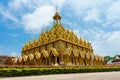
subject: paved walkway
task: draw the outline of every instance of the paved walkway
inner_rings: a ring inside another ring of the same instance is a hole
[[[18,77],[8,77],[0,78],[0,80],[120,80],[120,72],[102,72],[98,73],[84,73],[70,74],[65,74],[51,75],[46,75],[36,76],[32,76]]]

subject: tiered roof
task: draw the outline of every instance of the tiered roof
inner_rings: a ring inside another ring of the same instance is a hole
[[[38,40],[34,39],[34,41],[31,41],[25,44],[23,48],[23,51],[34,47],[46,44],[56,40],[61,39],[71,43],[76,44],[80,46],[85,47],[91,49],[92,49],[91,43],[84,39],[84,41],[80,36],[80,40],[74,33],[74,32],[64,28],[60,22],[61,17],[57,11],[54,17],[53,15],[53,19],[55,20],[55,24],[53,26],[50,30],[46,29],[46,31],[41,33]]]

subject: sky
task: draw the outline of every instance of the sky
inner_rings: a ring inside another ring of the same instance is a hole
[[[34,38],[38,38],[41,32],[46,30],[46,28],[50,29],[51,28],[53,24],[53,20],[52,18],[55,13],[56,9],[57,8],[59,12],[62,17],[61,23],[66,29],[73,30],[75,34],[79,37],[82,36],[83,39],[86,39],[91,42],[92,45],[94,50],[94,53],[99,55],[106,56],[106,55],[113,56],[117,54],[120,54],[120,0],[0,0],[0,55],[19,56],[21,55],[21,50],[24,44],[29,41],[33,40]]]

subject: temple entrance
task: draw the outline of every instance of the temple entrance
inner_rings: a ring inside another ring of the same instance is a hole
[[[87,63],[86,65],[86,60],[84,58],[84,64],[86,67]]]
[[[47,65],[45,64],[46,60],[43,56],[42,61],[42,65]]]
[[[55,63],[55,57],[51,52],[50,54],[50,65],[54,65]]]
[[[57,57],[57,62],[59,65],[59,57]]]
[[[73,64],[75,64],[75,59],[73,54],[71,54],[70,57],[70,62]]]
[[[71,57],[71,63],[74,64],[74,57]]]
[[[41,53],[40,64],[41,65],[46,65],[46,59],[44,55],[42,54]]]

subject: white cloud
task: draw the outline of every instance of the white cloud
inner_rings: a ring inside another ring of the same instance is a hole
[[[106,13],[106,20],[107,20],[106,24],[108,25],[112,25],[116,27],[120,27],[120,1],[119,0],[115,2],[111,5],[110,6],[107,10]]]
[[[69,0],[69,2],[67,2],[67,6],[68,4],[67,8],[69,6],[68,10],[69,9],[74,10],[74,11],[76,14],[80,14],[84,12],[83,11],[89,8],[93,5],[93,2],[90,0],[78,0],[80,1],[76,0]]]
[[[120,23],[120,1],[118,0],[78,0],[68,0],[70,1],[62,0],[22,0],[11,0],[11,2],[7,4],[9,4],[9,10],[7,10],[4,9],[0,7],[0,13],[10,19],[14,21],[17,21],[17,19],[11,14],[12,13],[17,13],[14,15],[20,15],[20,19],[22,19],[21,24],[23,22],[25,31],[29,33],[39,33],[41,29],[49,25],[52,20],[52,16],[53,16],[55,11],[55,7],[59,6],[58,7],[58,8],[61,12],[61,10],[65,11],[62,13],[69,11],[68,13],[72,15],[71,21],[73,21],[68,23],[66,21],[65,24],[67,24],[69,28],[72,26],[73,26],[73,30],[78,36],[82,35],[82,37],[85,37],[89,39],[93,45],[95,52],[103,55],[108,55],[116,54],[120,52],[120,47],[119,45],[120,41],[119,34],[120,36],[120,31],[109,31],[108,29],[105,31],[104,27],[102,27],[102,23],[103,25],[104,23],[110,27],[118,27],[119,29]],[[91,23],[95,21],[95,22],[100,23],[100,24],[101,25],[95,24],[99,26],[91,27],[88,29],[85,28],[83,24],[85,23],[81,22],[82,24],[79,25],[80,22],[74,19],[84,20],[82,21],[84,21],[88,23]],[[77,21],[74,23],[74,20]],[[102,31],[101,26],[103,29]]]
[[[24,27],[23,27],[27,33],[31,32],[31,33],[35,34],[40,32],[41,29],[49,25],[52,20],[52,18],[55,13],[55,9],[57,6],[59,11],[60,11],[62,7],[66,1],[67,0],[50,0],[52,1],[46,0],[10,0],[12,1],[8,3],[9,8],[11,12],[16,15],[17,12],[17,16],[21,17],[22,21],[21,23],[23,23]]]
[[[9,3],[9,7],[13,9],[14,10],[19,11],[19,9],[21,9],[22,7],[22,9],[26,8],[30,9],[34,9],[41,6],[46,5],[52,5],[52,6],[61,8],[62,6],[66,1],[67,0],[13,0]]]
[[[119,42],[120,44],[120,39],[119,34],[120,36],[120,31],[116,31],[106,32],[104,30],[100,29],[96,28],[98,29],[92,29],[94,28],[90,29],[84,30],[86,32],[84,32],[86,37],[90,38],[88,39],[91,40],[92,45],[95,53],[102,55],[111,55],[112,56],[116,54],[120,54],[120,47]]]
[[[92,22],[96,22],[100,23],[101,21],[100,17],[101,15],[100,16],[101,13],[99,9],[95,8],[90,10],[89,10],[87,14],[87,16],[85,16],[85,18],[83,20],[88,23]]]
[[[47,5],[46,6],[38,7],[33,13],[25,14],[22,18],[23,23],[25,27],[25,30],[28,32],[36,33],[40,32],[40,30],[44,27],[48,26],[52,20],[52,16],[53,16],[55,12],[55,8],[53,6]]]
[[[10,0],[12,1],[8,3],[10,9],[18,12],[18,11],[26,8],[26,9],[29,8],[30,8],[32,9],[38,5],[36,3],[38,2],[39,4],[40,0],[39,1],[37,0]],[[44,0],[40,1],[42,2]]]
[[[18,22],[17,18],[10,13],[9,11],[4,9],[2,5],[0,7],[0,14],[1,14],[8,19],[9,19],[15,22]]]
[[[22,6],[24,5],[22,4],[27,4],[29,0],[13,0],[9,3],[9,7],[12,8],[16,9],[16,10]]]
[[[108,4],[111,4],[113,0],[100,0],[99,2],[98,0],[69,0],[69,2],[67,2],[67,8],[69,6],[69,9],[71,9],[74,13],[76,13],[77,15],[84,15],[84,13],[88,10],[92,8],[96,8],[96,7],[100,9],[102,9],[107,6]],[[103,6],[104,5],[104,6]],[[73,10],[74,10],[74,11]]]
[[[117,44],[120,43],[120,31],[113,31],[110,35],[107,40],[107,43],[110,43],[110,47],[111,46],[115,48],[116,51],[116,49],[119,50],[120,49],[120,45]]]
[[[51,2],[54,6],[59,8],[63,7],[63,6],[66,1],[67,0],[50,0],[53,2]]]
[[[75,15],[78,19],[82,17],[84,19],[82,20],[90,23],[93,23],[94,21],[99,22],[101,22],[101,25],[105,27],[106,26],[112,25],[110,26],[113,27],[119,27],[120,25],[120,14],[119,16],[120,12],[120,1],[118,0],[99,0],[101,1],[95,0],[69,0],[69,2],[67,2],[67,7],[65,8],[68,9],[72,12],[71,13]],[[69,8],[67,8],[68,7],[69,5]]]

